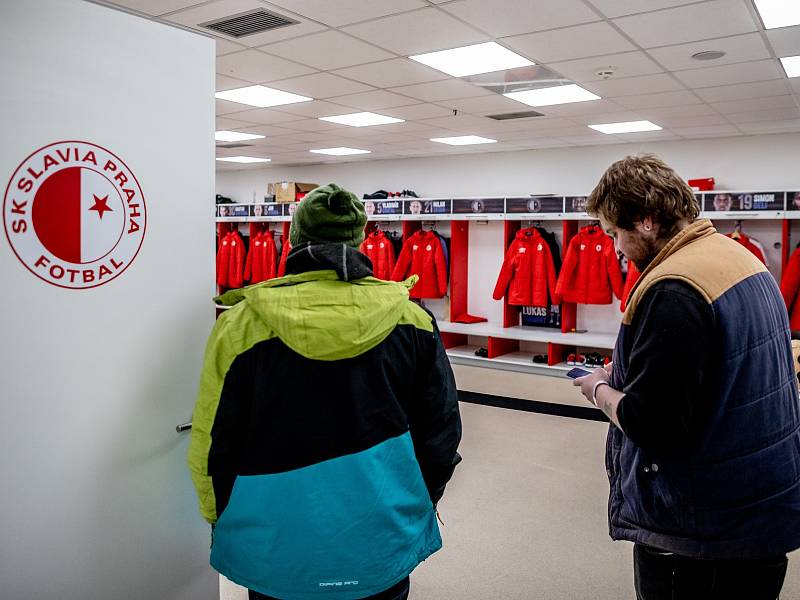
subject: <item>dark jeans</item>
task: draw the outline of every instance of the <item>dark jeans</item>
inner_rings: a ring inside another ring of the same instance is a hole
[[[788,561],[785,555],[768,559],[746,560],[703,560],[662,553],[656,550],[637,544],[634,548],[634,571],[635,587],[638,600],[776,600],[783,585]]]
[[[410,590],[410,581],[408,576],[390,588],[380,593],[364,599],[365,600],[407,600]],[[261,594],[249,589],[249,600],[279,600],[272,597]],[[289,598],[282,600],[293,600]]]

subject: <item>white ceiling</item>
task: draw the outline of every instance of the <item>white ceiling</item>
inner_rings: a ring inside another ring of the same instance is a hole
[[[800,53],[800,26],[765,31],[750,0],[274,0],[118,0],[113,3],[165,21],[211,33],[197,24],[261,7],[287,16],[301,23],[238,39],[217,36],[217,92],[258,83],[313,97],[315,101],[260,110],[217,99],[217,128],[267,135],[246,149],[217,149],[218,157],[242,154],[272,158],[273,164],[289,165],[600,144],[650,140],[669,140],[800,131],[800,79],[788,80],[777,58]],[[540,108],[543,117],[496,122],[485,115],[530,110],[527,106],[409,60],[408,55],[493,40],[601,95],[604,100]],[[405,123],[358,129],[321,121],[316,118],[362,110],[367,110],[406,119]],[[664,131],[607,136],[586,128],[589,123],[647,119],[664,127]],[[500,142],[478,147],[452,147],[428,141],[430,137],[484,135]],[[310,148],[348,146],[372,150],[372,154],[342,159],[309,154]],[[709,49],[727,52],[720,60],[700,62],[690,56]],[[595,73],[600,67],[616,67],[615,75],[605,81]],[[220,170],[260,167],[218,163]]]

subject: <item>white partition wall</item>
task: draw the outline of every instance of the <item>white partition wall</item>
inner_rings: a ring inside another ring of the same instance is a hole
[[[201,600],[217,597],[217,580],[208,565],[209,531],[199,516],[185,462],[187,439],[175,432],[175,424],[190,420],[205,339],[213,321],[213,224],[208,206],[214,191],[213,133],[214,45],[211,39],[80,0],[0,0],[0,78],[2,89],[0,175],[5,233],[0,239],[1,310],[0,387],[0,597],[10,600],[34,599]]]

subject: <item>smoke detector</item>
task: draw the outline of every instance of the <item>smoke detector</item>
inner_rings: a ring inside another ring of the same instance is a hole
[[[599,68],[595,71],[595,75],[602,77],[604,79],[608,79],[613,76],[617,69],[617,67],[613,66],[608,66]]]
[[[725,51],[702,51],[691,55],[691,58],[700,61],[705,61],[716,60],[726,55]]]

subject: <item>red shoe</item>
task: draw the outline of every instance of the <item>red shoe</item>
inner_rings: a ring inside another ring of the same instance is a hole
[[[574,365],[576,364],[575,360],[576,358],[576,354],[569,354],[567,358],[567,365]]]

